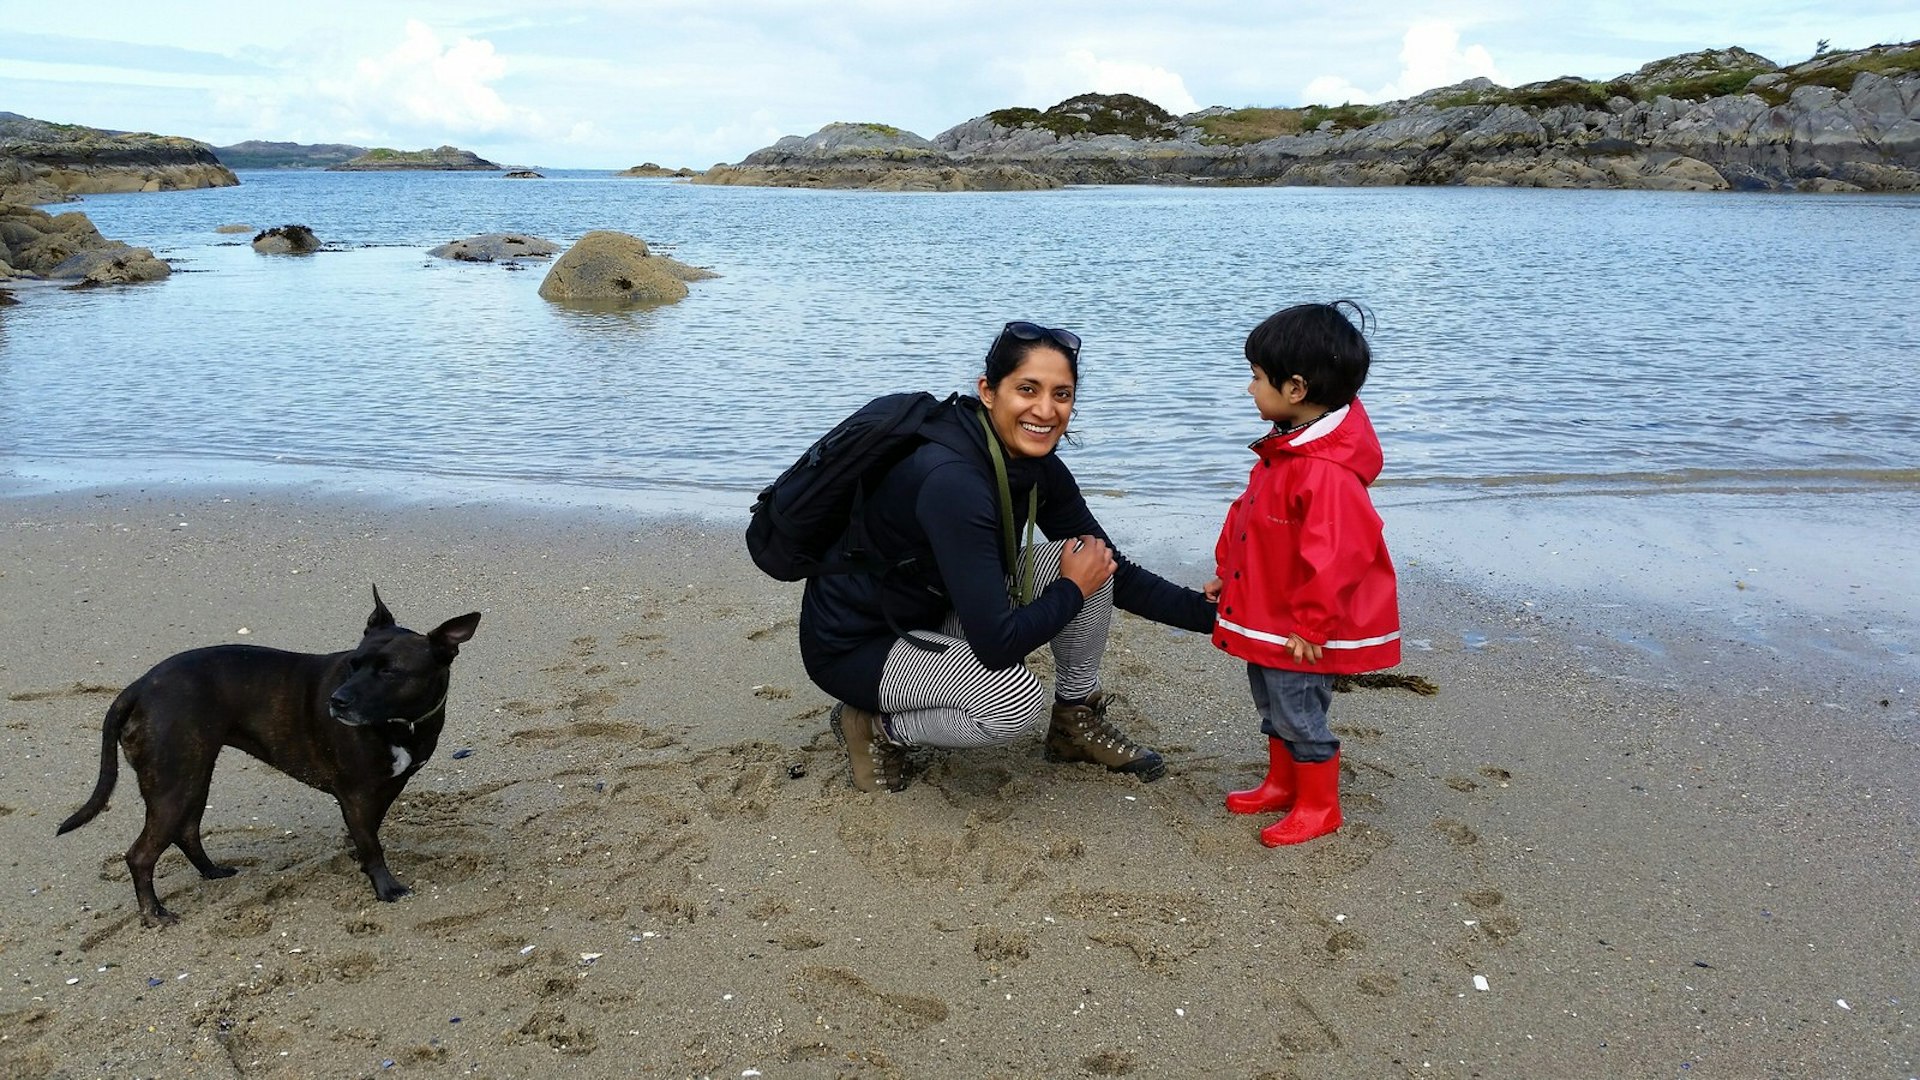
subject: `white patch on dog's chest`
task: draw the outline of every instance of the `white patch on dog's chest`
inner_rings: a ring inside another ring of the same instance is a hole
[[[390,750],[394,762],[391,775],[397,777],[404,773],[412,762],[411,756],[407,750],[398,745],[391,745]]]

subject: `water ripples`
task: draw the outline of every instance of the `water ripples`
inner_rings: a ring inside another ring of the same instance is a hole
[[[576,173],[523,182],[482,174],[248,173],[239,189],[89,198],[82,207],[107,236],[153,247],[185,272],[158,286],[83,292],[31,288],[0,320],[0,466],[18,472],[262,469],[296,466],[628,492],[701,491],[741,506],[816,433],[870,396],[898,389],[967,390],[998,323],[1017,316],[1074,327],[1086,338],[1078,446],[1065,451],[1087,488],[1143,506],[1213,506],[1240,486],[1259,425],[1245,394],[1244,334],[1284,303],[1354,296],[1374,310],[1376,363],[1366,394],[1388,454],[1387,487],[1447,486],[1914,486],[1912,442],[1920,430],[1920,336],[1909,313],[1920,269],[1903,251],[1919,200],[1466,189],[1069,189],[1056,192],[946,196],[711,188]],[[543,266],[519,272],[432,260],[425,248],[473,232],[523,230],[566,243],[597,227],[636,233],[664,252],[723,273],[671,308],[623,313],[560,308],[536,297]],[[310,224],[333,249],[306,259],[265,258],[211,230],[229,221]]]

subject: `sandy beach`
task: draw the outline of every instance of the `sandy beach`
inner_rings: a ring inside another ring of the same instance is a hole
[[[597,510],[452,500],[395,505],[287,488],[111,489],[0,497],[0,827],[9,879],[0,899],[0,1074],[10,1077],[1123,1077],[1913,1077],[1920,1068],[1920,861],[1916,861],[1916,694],[1895,669],[1843,677],[1762,649],[1719,664],[1593,630],[1547,602],[1466,586],[1420,559],[1402,560],[1408,672],[1433,681],[1438,695],[1367,689],[1336,698],[1348,824],[1331,838],[1271,852],[1220,797],[1257,779],[1265,758],[1240,667],[1201,638],[1123,617],[1107,665],[1130,732],[1167,755],[1170,775],[1153,785],[1041,760],[1038,744],[991,752],[915,752],[913,785],[894,796],[855,793],[793,643],[798,589],[759,576],[731,530]],[[53,828],[92,788],[103,711],[117,690],[171,652],[231,640],[322,653],[354,644],[375,583],[402,623],[422,630],[474,609],[484,620],[457,662],[444,740],[382,829],[392,869],[415,893],[381,904],[355,865],[334,801],[229,750],[214,777],[205,843],[238,876],[203,881],[176,851],[162,858],[156,885],[179,925],[143,929],[122,858],[142,815],[130,771],[97,821],[57,839]]]

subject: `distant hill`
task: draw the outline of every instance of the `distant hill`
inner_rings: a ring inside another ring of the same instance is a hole
[[[327,166],[328,171],[388,171],[423,170],[500,171],[502,166],[482,158],[471,152],[446,145],[434,149],[415,151],[399,151],[387,148],[374,148],[343,162]]]
[[[222,163],[233,169],[319,169],[345,162],[368,152],[366,147],[344,144],[303,144],[291,142],[248,140],[233,145],[216,147],[214,151]]]

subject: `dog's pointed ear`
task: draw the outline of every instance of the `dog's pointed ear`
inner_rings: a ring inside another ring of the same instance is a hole
[[[474,612],[447,620],[428,634],[429,642],[435,651],[448,657],[457,656],[459,646],[472,638],[481,618],[481,613]]]
[[[375,607],[368,619],[365,630],[369,633],[378,630],[390,628],[396,625],[396,621],[382,600],[375,585],[373,589],[373,594]]]

